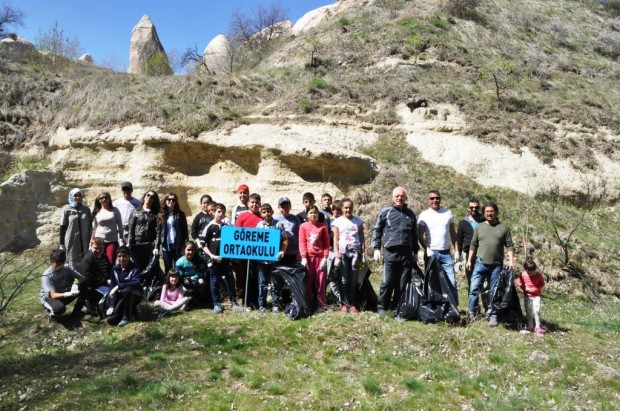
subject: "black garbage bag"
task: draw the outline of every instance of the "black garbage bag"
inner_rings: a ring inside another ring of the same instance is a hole
[[[360,309],[362,311],[367,311],[376,312],[378,305],[378,298],[376,293],[370,281],[371,270],[366,265],[364,269],[359,271],[358,275],[357,284],[358,290],[357,292]]]
[[[159,263],[159,255],[153,255],[149,261],[148,265],[140,275],[140,280],[144,293],[144,298],[148,301],[153,301],[160,298],[163,285],[164,275]]]
[[[306,298],[306,287],[307,275],[305,267],[300,264],[296,264],[289,266],[275,266],[271,274],[274,279],[288,288],[290,292],[292,301],[286,305],[285,310],[286,315],[292,320],[308,317],[311,313]]]
[[[412,279],[406,284],[405,288],[401,294],[400,301],[397,310],[397,316],[406,320],[417,319],[420,305],[424,295],[424,280],[423,275],[416,263],[412,271]]]
[[[433,256],[426,260],[425,274],[423,288],[423,295],[418,312],[419,319],[424,323],[441,321],[454,322],[458,321],[460,317],[457,306],[452,294],[452,287],[447,275],[438,260]]]
[[[495,309],[498,320],[503,321],[518,320],[523,318],[521,307],[514,283],[514,270],[507,266],[504,266],[497,284],[493,289],[489,290],[490,305]]]

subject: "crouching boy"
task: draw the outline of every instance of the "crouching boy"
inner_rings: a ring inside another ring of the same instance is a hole
[[[139,304],[142,299],[142,288],[140,282],[140,270],[130,260],[130,252],[128,246],[120,246],[117,250],[117,264],[112,268],[111,283],[110,300],[107,313],[108,317],[108,323],[112,325],[125,326],[136,317],[140,315]],[[122,316],[120,322],[117,320]]]
[[[66,254],[64,250],[57,249],[50,251],[50,260],[51,266],[43,273],[42,280],[42,286],[40,292],[40,300],[42,305],[48,312],[51,319],[56,319],[65,313],[67,305],[77,298],[79,291],[78,286],[79,280],[83,279],[83,276],[77,272],[74,268],[65,264],[66,258]]]

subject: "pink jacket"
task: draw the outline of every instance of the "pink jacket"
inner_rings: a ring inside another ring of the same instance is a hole
[[[541,296],[541,292],[545,285],[544,279],[541,273],[536,272],[534,275],[530,276],[527,271],[523,271],[520,275],[518,279],[518,286],[523,290],[525,297],[537,297]]]
[[[326,224],[319,222],[315,225],[314,225],[309,222],[305,222],[300,226],[299,233],[299,250],[302,258],[306,258],[310,256],[315,257],[320,257],[328,258],[330,245],[329,235]]]

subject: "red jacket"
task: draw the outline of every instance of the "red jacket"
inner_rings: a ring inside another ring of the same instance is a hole
[[[527,271],[523,271],[520,275],[518,279],[518,286],[523,290],[525,297],[537,297],[541,296],[541,292],[545,285],[544,279],[541,273],[537,272],[530,276]]]
[[[319,222],[315,225],[314,225],[309,222],[305,222],[300,226],[299,233],[299,250],[302,258],[306,258],[310,256],[316,257],[321,256],[325,258],[329,257],[330,242],[329,235],[326,224]]]

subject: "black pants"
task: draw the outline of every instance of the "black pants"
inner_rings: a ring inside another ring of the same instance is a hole
[[[414,258],[412,249],[405,246],[384,248],[384,262],[382,278],[380,286],[380,292],[378,304],[378,309],[389,310],[396,310],[400,300],[400,296],[406,285],[411,279],[411,275],[414,264]]]
[[[44,308],[53,316],[60,316],[66,312],[66,306],[78,297],[76,295],[71,297],[65,297],[55,298],[47,297],[43,304]]]

